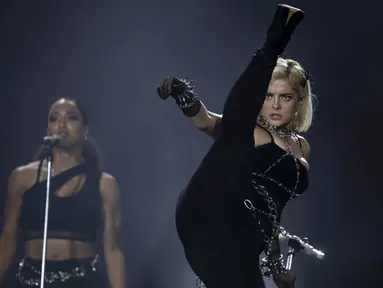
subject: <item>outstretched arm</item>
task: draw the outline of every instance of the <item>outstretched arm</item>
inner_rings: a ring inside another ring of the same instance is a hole
[[[209,111],[199,98],[192,85],[187,79],[179,78],[173,76],[171,77],[166,77],[157,89],[157,93],[161,99],[165,100],[171,96],[182,111],[184,115],[191,119],[195,126],[200,130],[204,132],[215,139],[219,134],[222,115]]]
[[[126,288],[125,265],[124,257],[120,243],[120,223],[121,221],[119,203],[119,189],[118,184],[114,177],[108,174],[104,173],[101,179],[101,191],[103,200],[104,222],[104,249],[107,271],[109,282],[112,288]]]
[[[215,139],[217,138],[220,130],[220,126],[222,118],[222,115],[209,111],[203,103],[201,101],[201,108],[197,114],[193,117],[190,118],[194,124],[197,128],[205,133]]]

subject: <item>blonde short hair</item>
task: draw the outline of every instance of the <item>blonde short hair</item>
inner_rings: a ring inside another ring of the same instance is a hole
[[[300,97],[301,104],[300,104],[296,115],[294,118],[294,125],[298,133],[299,132],[306,132],[310,127],[312,123],[313,117],[313,101],[314,95],[312,95],[311,90],[310,80],[308,79],[308,75],[301,65],[296,61],[289,59],[279,58],[273,72],[271,82],[272,82],[278,79],[288,79],[292,85],[293,89],[297,92]]]

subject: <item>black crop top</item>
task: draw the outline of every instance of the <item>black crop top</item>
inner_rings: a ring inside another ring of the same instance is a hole
[[[81,164],[56,175],[51,178],[48,226],[48,238],[67,239],[88,242],[94,242],[102,220],[100,186],[101,172],[89,167],[85,164]],[[25,241],[36,239],[43,239],[45,210],[46,185],[47,181],[39,181],[42,162],[41,162],[38,170],[36,182],[33,186],[26,191],[24,195],[21,209],[20,224],[23,236]],[[55,193],[59,188],[72,178],[83,173],[86,175],[86,179],[81,189],[76,194],[66,197],[57,196]]]

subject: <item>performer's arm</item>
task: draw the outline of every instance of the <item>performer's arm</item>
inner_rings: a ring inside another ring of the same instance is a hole
[[[12,173],[9,179],[8,185],[7,200],[5,207],[4,223],[2,229],[0,240],[0,287],[3,280],[6,272],[11,264],[13,260],[14,255],[17,248],[18,236],[18,230],[20,210],[23,195],[24,187],[24,172],[23,168],[16,168]]]
[[[119,203],[119,189],[118,184],[114,177],[108,174],[104,173],[101,179],[101,191],[103,200],[104,220],[104,249],[107,272],[109,282],[112,288],[126,288],[125,261],[120,242],[120,223],[121,221]]]
[[[283,273],[273,274],[273,279],[275,283],[278,288],[294,288],[296,277],[290,273],[291,272],[287,270],[285,274],[282,270],[281,272]],[[278,236],[272,240],[271,249],[270,260],[275,261],[276,261],[282,265],[284,264],[278,260],[280,258],[281,254],[279,238]]]
[[[218,135],[220,130],[220,126],[222,118],[222,115],[209,111],[203,103],[201,101],[201,107],[199,111],[195,116],[190,118],[194,124],[197,128],[213,138],[217,138]]]
[[[157,94],[164,100],[171,96],[182,111],[184,115],[191,119],[194,124],[197,128],[213,138],[217,137],[219,132],[222,115],[209,111],[199,98],[197,94],[189,81],[175,77],[167,77],[157,89]]]
[[[277,237],[276,237],[272,240],[271,247],[271,256],[270,254],[271,259],[278,259],[280,257],[281,253],[279,238]],[[267,251],[267,248],[266,247],[265,252]]]

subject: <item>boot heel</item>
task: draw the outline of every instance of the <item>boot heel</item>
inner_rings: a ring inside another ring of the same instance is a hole
[[[304,14],[305,12],[302,10],[292,6],[284,4],[281,4],[277,6],[280,6],[286,9],[286,8],[289,9],[289,13],[286,20],[286,27],[291,17],[292,16],[296,13]]]
[[[303,19],[305,14],[303,10],[300,9],[289,5],[283,4],[279,4],[280,9],[286,10],[287,9],[289,10],[285,24],[285,26],[288,26],[290,19],[291,21],[292,16],[294,16],[294,18],[298,18],[300,20],[296,21],[299,22]]]
[[[278,4],[270,25],[267,31],[265,42],[263,46],[260,50],[256,55],[264,54],[264,55],[268,54],[270,58],[270,63],[274,63],[274,59],[273,55],[281,55],[289,42],[294,31],[299,24],[303,19],[305,15],[303,11],[297,8],[284,4]]]

